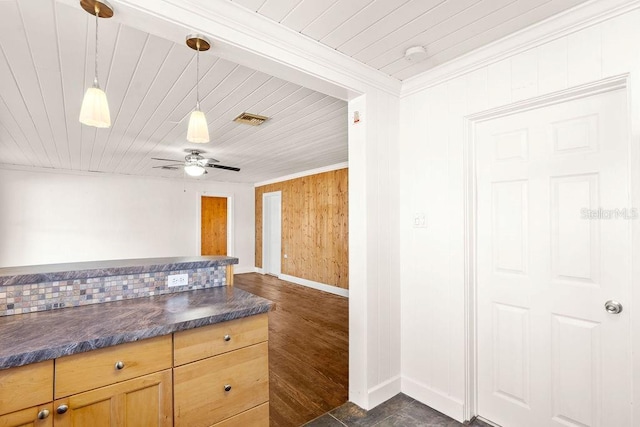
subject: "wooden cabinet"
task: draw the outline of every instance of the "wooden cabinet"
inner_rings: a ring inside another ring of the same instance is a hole
[[[245,413],[268,402],[269,397],[268,350],[268,332],[267,315],[263,314],[178,333],[174,337],[174,362],[176,366],[174,370],[174,387],[175,427],[186,427],[210,426],[220,422],[224,425],[234,425],[230,418],[240,417],[243,422],[235,425],[249,425],[259,427],[269,425],[268,404],[258,411]]]
[[[123,381],[172,367],[172,337],[168,335],[144,340],[137,342],[123,344],[83,353],[63,357],[56,360],[55,367],[55,399]]]
[[[269,425],[268,322],[266,313],[231,321],[180,332],[173,334],[86,352],[25,366],[0,371],[0,427],[31,427],[122,426],[126,427],[169,426],[265,427]]]
[[[53,362],[51,360],[0,371],[0,427],[35,426],[51,426],[52,415],[51,404],[53,397]]]
[[[121,426],[132,427],[171,426],[173,422],[171,368],[163,371],[147,375],[56,400],[54,404],[55,411],[54,420],[55,427],[79,427],[83,426],[102,427]]]

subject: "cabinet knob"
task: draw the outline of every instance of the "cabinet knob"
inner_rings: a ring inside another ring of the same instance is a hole
[[[124,369],[125,365],[124,362],[120,361],[118,361],[115,363],[115,367],[117,370],[121,370]]]
[[[227,334],[227,335],[224,336],[224,341],[228,342],[229,341],[231,340],[231,336]]]
[[[48,409],[44,409],[40,411],[39,411],[37,415],[37,418],[40,420],[46,419],[50,414],[50,412]]]
[[[60,405],[56,410],[57,413],[59,414],[63,414],[67,412],[68,408],[68,406],[64,404],[62,405]]]
[[[224,387],[225,392],[227,392],[231,391],[231,387],[232,389],[231,385],[227,384]]]

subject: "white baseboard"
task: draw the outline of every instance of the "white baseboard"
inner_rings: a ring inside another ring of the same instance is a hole
[[[244,267],[238,267],[236,264],[234,267],[234,274],[239,274],[255,272],[255,268],[253,267],[248,267],[242,266]]]
[[[263,269],[259,267],[254,267],[253,273],[254,272],[261,274],[264,274]]]
[[[391,398],[401,392],[401,379],[400,374],[368,390],[368,398],[369,408],[364,408],[369,410],[375,407]]]
[[[288,281],[322,291],[345,297],[349,296],[349,290],[313,281],[284,274],[281,274],[277,277],[283,280]]]
[[[449,396],[442,392],[429,387],[423,384],[403,376],[401,382],[401,389],[403,393],[432,408],[460,422],[464,422],[464,403]]]

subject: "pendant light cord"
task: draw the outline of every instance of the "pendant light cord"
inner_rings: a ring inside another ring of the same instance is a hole
[[[197,96],[196,110],[200,111],[200,105],[199,100],[200,102],[199,93],[199,60],[200,44],[200,40],[199,37],[196,41],[197,54],[196,79],[196,98]]]
[[[95,54],[94,87],[99,88],[98,77],[98,24],[100,9],[97,1],[94,8],[95,14]]]

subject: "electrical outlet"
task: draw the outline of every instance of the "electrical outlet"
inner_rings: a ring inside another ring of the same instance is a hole
[[[168,287],[183,286],[189,285],[188,284],[188,274],[187,273],[183,274],[167,275],[167,283]]]

